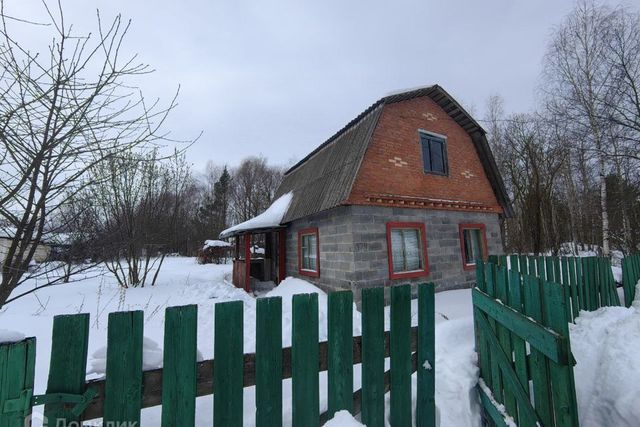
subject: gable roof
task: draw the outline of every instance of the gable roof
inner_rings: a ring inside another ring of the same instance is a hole
[[[341,205],[349,196],[366,150],[371,142],[373,132],[376,126],[384,105],[391,104],[423,96],[427,96],[435,102],[457,123],[470,135],[498,201],[503,208],[506,216],[510,217],[513,213],[503,182],[488,144],[485,131],[440,85],[433,85],[386,96],[374,103],[344,127],[288,170],[285,174],[275,196],[277,198],[286,193],[293,192],[293,198],[282,220],[282,224]]]

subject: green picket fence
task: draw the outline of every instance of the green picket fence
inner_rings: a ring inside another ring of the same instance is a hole
[[[66,425],[83,420],[102,418],[106,425],[139,425],[141,408],[162,405],[162,426],[195,426],[195,397],[213,395],[214,426],[242,426],[244,421],[243,388],[255,385],[255,426],[282,426],[283,402],[283,379],[292,379],[292,417],[294,426],[318,426],[341,409],[360,414],[366,426],[383,426],[385,421],[385,393],[390,391],[390,423],[395,426],[412,426],[412,397],[411,376],[417,369],[416,426],[435,426],[435,410],[434,285],[421,283],[418,287],[418,327],[411,327],[411,289],[408,284],[390,289],[390,331],[384,331],[384,288],[362,290],[362,336],[352,337],[353,294],[349,291],[330,293],[328,299],[328,342],[319,342],[318,294],[294,295],[293,300],[292,347],[282,348],[282,301],[279,297],[257,299],[256,354],[243,354],[243,303],[239,301],[215,304],[214,359],[197,362],[197,305],[166,308],[163,369],[142,371],[143,333],[143,311],[110,313],[108,324],[106,378],[87,382],[85,378],[89,331],[89,314],[55,316],[51,356],[46,395],[33,395],[36,339],[0,345],[0,427],[22,426],[35,405],[43,405],[48,425]],[[328,410],[320,415],[319,396],[319,374],[328,370]],[[363,388],[353,392],[353,366],[361,363]],[[390,357],[390,370],[385,371],[385,357]]]
[[[472,291],[477,350],[480,373],[479,393],[487,424],[493,426],[506,426],[505,415],[511,416],[518,426],[578,426],[578,419],[573,370],[574,361],[571,352],[567,319],[565,315],[567,309],[566,286],[518,270],[513,262],[511,271],[503,261],[500,265],[478,262],[477,267],[477,287]]]
[[[630,307],[635,297],[635,289],[637,284],[640,279],[640,254],[625,257],[622,262],[622,267],[623,283],[625,302],[625,307]]]
[[[565,301],[566,318],[568,322],[574,322],[580,310],[593,311],[604,306],[619,306],[620,302],[609,259],[601,257],[566,257],[544,256],[511,255],[509,256],[490,256],[488,261],[500,266],[508,266],[509,269],[540,278],[543,281],[551,281],[562,285]]]

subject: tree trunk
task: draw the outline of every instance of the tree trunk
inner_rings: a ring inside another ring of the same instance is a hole
[[[609,223],[607,203],[607,192],[605,168],[605,160],[603,154],[599,153],[598,157],[599,167],[600,189],[600,199],[602,223],[602,249],[604,257],[610,257],[610,250]]]

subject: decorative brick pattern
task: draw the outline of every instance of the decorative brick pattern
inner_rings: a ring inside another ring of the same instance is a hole
[[[407,166],[408,164],[407,162],[403,161],[401,157],[394,157],[387,160],[395,165],[394,166],[398,167]]]

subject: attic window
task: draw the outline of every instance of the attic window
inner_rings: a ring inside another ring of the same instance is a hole
[[[420,131],[421,146],[422,150],[423,166],[424,172],[427,173],[441,175],[447,175],[448,173],[447,155],[446,146],[446,138],[442,136]]]

